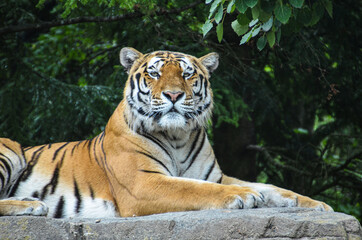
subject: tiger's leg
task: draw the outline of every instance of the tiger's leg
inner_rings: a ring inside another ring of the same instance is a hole
[[[0,200],[0,216],[19,215],[47,215],[48,209],[44,203],[34,198],[24,198],[20,197],[12,198],[7,198],[11,193],[11,191],[20,176],[27,166],[26,162],[22,148],[19,143],[5,138],[0,138]]]
[[[311,198],[295,193],[291,191],[268,184],[257,183],[253,183],[239,180],[235,178],[230,177],[223,175],[221,184],[232,185],[237,185],[247,187],[249,187],[254,190],[261,193],[264,197],[264,202],[261,202],[258,207],[300,207],[311,208],[322,211],[334,211],[331,207],[323,202],[311,199]]]

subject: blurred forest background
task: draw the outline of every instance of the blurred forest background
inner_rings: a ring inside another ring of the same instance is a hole
[[[299,0],[188,0],[181,1],[171,0],[62,0],[8,0],[0,3],[0,136],[17,140],[24,146],[53,142],[77,140],[91,138],[103,130],[108,119],[122,98],[122,90],[127,77],[119,62],[119,52],[122,47],[131,46],[143,52],[163,49],[188,53],[199,57],[211,51],[217,51],[221,57],[219,67],[211,78],[216,104],[209,134],[222,169],[228,174],[245,180],[267,182],[325,201],[336,210],[361,218],[362,186],[362,135],[361,38],[361,2],[353,0],[340,1],[324,0],[307,1]]]

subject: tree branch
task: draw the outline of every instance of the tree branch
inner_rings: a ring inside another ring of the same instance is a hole
[[[344,163],[339,166],[332,169],[329,174],[332,174],[339,171],[344,169],[347,168],[348,165],[355,159],[361,158],[362,156],[362,152],[359,152],[355,154],[345,160]]]
[[[0,36],[11,33],[19,32],[24,31],[30,31],[48,29],[53,27],[69,25],[83,23],[98,22],[96,23],[105,22],[114,22],[129,19],[138,18],[146,15],[138,11],[133,13],[128,13],[121,15],[114,16],[108,17],[95,17],[85,16],[74,18],[55,21],[47,22],[42,22],[33,24],[15,25],[7,26],[0,29]],[[166,10],[163,9],[159,10],[149,16],[159,16],[179,13],[194,7],[198,5],[204,1],[199,0],[185,6],[178,8]]]

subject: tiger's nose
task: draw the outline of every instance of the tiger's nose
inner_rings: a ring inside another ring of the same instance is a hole
[[[177,102],[185,93],[180,91],[176,92],[166,91],[167,92],[162,92],[164,96],[168,99],[173,103]]]

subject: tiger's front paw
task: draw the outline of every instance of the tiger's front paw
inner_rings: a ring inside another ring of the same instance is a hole
[[[311,198],[303,196],[298,196],[298,207],[312,208],[319,211],[329,211],[333,212],[334,211],[332,207],[331,207],[327,204],[323,202],[311,199]]]
[[[265,205],[261,207],[297,207],[310,208],[321,211],[333,211],[333,210],[330,206],[323,202],[311,199],[311,198],[298,194],[288,190],[280,189],[268,189],[265,193]]]
[[[246,209],[255,208],[262,204],[263,201],[264,203],[264,196],[260,193],[248,187],[231,186],[227,186],[231,188],[223,198],[223,204],[222,208],[233,209]]]

